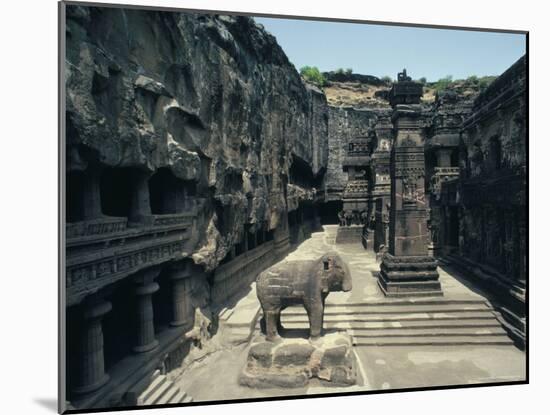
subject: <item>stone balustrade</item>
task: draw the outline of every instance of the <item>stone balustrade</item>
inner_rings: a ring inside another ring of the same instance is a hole
[[[103,218],[66,224],[66,238],[69,239],[98,236],[109,234],[113,234],[127,230],[127,218],[123,217],[105,217]]]
[[[66,282],[68,306],[77,303],[89,293],[147,267],[165,262],[180,257],[190,236],[193,224],[194,214],[188,212],[182,214],[160,215],[152,215],[146,218],[145,224],[138,228],[128,227],[123,230],[84,236],[67,240],[66,247]]]
[[[228,263],[219,266],[214,273],[214,283],[212,289],[212,304],[221,304],[252,283],[256,277],[258,273],[270,266],[278,260],[278,256],[275,252],[275,246],[274,241],[269,241],[249,251],[244,253]]]

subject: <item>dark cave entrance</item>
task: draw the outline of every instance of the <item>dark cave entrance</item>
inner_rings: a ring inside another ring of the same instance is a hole
[[[72,171],[67,173],[66,180],[66,222],[76,222],[84,220],[84,187],[85,185],[84,172],[80,171]]]
[[[338,217],[338,213],[343,209],[343,204],[341,200],[331,201],[321,204],[320,207],[321,225],[339,224]]]
[[[139,173],[138,169],[128,168],[105,168],[102,173],[100,183],[101,202],[103,214],[110,216],[121,217],[127,217],[130,215],[134,185]]]
[[[185,195],[184,182],[174,176],[172,172],[167,168],[159,168],[151,177],[149,180],[149,187],[151,210],[152,214],[174,214],[181,210],[185,205]]]

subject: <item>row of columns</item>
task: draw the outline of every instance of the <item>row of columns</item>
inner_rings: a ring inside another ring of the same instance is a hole
[[[85,221],[90,220],[99,219],[104,216],[102,209],[101,188],[100,177],[101,179],[102,168],[98,166],[89,166],[83,173],[82,188],[77,195],[69,195],[69,197],[79,197],[81,200],[79,204],[81,207],[81,220]],[[132,198],[130,204],[130,210],[128,214],[129,221],[138,222],[144,216],[151,216],[151,210],[148,183],[148,181],[152,173],[141,171],[135,173],[135,181],[133,181]]]
[[[101,176],[103,169],[100,165],[89,165],[82,173],[82,183],[80,191],[75,195],[68,196],[80,198],[79,204],[81,211],[81,220],[85,221],[90,220],[99,219],[103,217],[101,193]],[[154,172],[136,169],[132,176],[131,187],[131,198],[129,206],[128,218],[131,222],[138,223],[144,218],[152,215],[149,181]],[[185,211],[188,207],[185,202],[186,192],[182,187],[182,192],[183,202],[177,211]]]
[[[112,304],[97,294],[84,301],[83,307],[80,345],[78,353],[78,365],[72,391],[78,395],[84,395],[96,391],[109,381],[109,376],[105,368],[103,329],[102,320],[112,309]],[[160,267],[153,267],[139,272],[135,277],[134,294],[136,296],[135,343],[132,349],[134,353],[146,353],[154,350],[159,346],[159,342],[155,335],[153,300],[153,294],[159,290],[159,284],[153,280],[160,274]],[[193,308],[191,302],[191,264],[189,260],[172,265],[170,272],[170,279],[172,283],[172,298],[173,302],[171,327],[191,326],[193,319]]]

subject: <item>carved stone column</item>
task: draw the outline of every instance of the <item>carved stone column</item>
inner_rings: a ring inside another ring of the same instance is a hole
[[[421,296],[442,295],[436,261],[428,255],[427,206],[425,192],[424,136],[420,123],[421,109],[419,104],[422,93],[422,85],[412,81],[405,71],[398,76],[399,81],[395,83],[390,93],[390,101],[394,109],[392,117],[395,139],[391,155],[391,199],[389,233],[389,252],[384,255],[379,276],[378,283],[385,296]]]
[[[82,214],[83,220],[91,220],[100,218],[102,215],[100,189],[100,169],[93,166],[89,166],[84,173],[84,177],[82,201]]]
[[[137,307],[136,312],[136,342],[133,350],[138,353],[147,352],[154,349],[159,345],[158,341],[155,337],[154,320],[154,314],[152,300],[152,295],[159,290],[159,284],[153,281],[158,275],[160,270],[157,266],[146,270],[141,271],[135,281],[136,282],[135,291]]]
[[[138,223],[142,221],[144,217],[151,216],[151,210],[149,188],[149,183],[150,173],[148,172],[141,171],[136,174],[132,195],[129,217],[130,222]]]
[[[173,301],[173,319],[170,324],[172,326],[191,326],[193,322],[193,310],[191,302],[190,294],[191,261],[182,261],[172,266],[170,278],[171,278],[173,285],[172,295]]]
[[[80,395],[87,394],[96,391],[109,381],[109,375],[105,372],[104,363],[104,343],[103,336],[102,319],[112,308],[111,303],[101,299],[96,298],[87,302],[84,306],[82,328],[79,351],[77,371],[73,389],[74,393]]]

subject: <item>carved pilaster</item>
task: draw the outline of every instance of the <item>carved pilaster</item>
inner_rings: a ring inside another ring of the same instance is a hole
[[[139,172],[136,176],[133,185],[132,197],[129,216],[129,220],[132,222],[140,222],[144,217],[151,216],[151,210],[149,190],[149,182],[150,172]]]
[[[82,212],[83,220],[93,220],[102,217],[100,187],[100,169],[95,167],[89,166],[87,170],[84,173],[83,193],[82,195],[83,199],[82,204]]]

